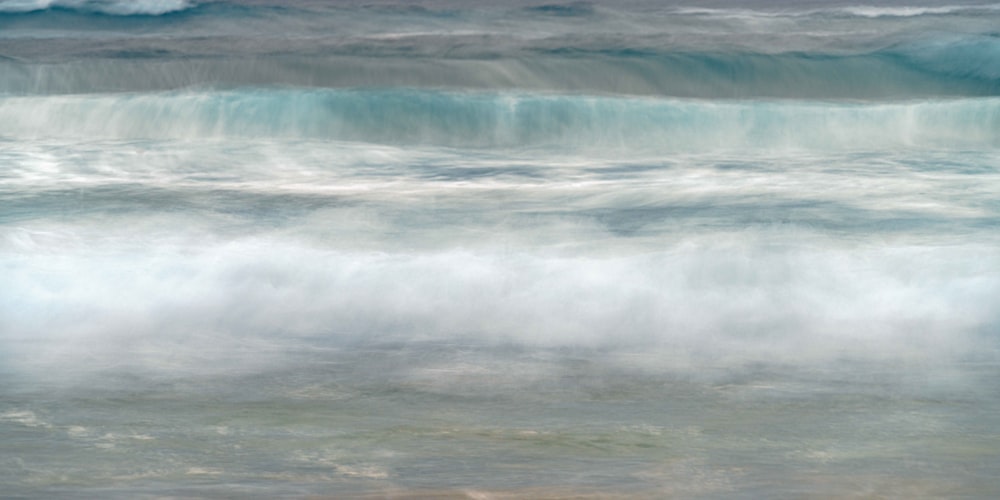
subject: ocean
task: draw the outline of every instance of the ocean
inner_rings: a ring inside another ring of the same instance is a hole
[[[980,1],[651,0],[537,1],[426,0],[0,0],[0,498],[68,498],[984,498],[1000,498],[1000,4]]]

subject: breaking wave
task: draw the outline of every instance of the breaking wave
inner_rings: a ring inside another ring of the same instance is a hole
[[[0,2],[0,13],[21,13],[42,11],[54,9],[121,16],[144,15],[159,15],[186,10],[195,6],[190,0],[5,0]]]
[[[989,247],[787,248],[777,251],[773,243],[744,235],[698,241],[646,255],[599,257],[461,251],[419,254],[352,253],[314,249],[266,239],[235,241],[213,248],[165,248],[130,253],[88,245],[89,251],[65,255],[44,245],[45,235],[25,233],[7,241],[9,270],[0,300],[7,307],[7,333],[0,337],[7,351],[26,348],[32,364],[48,367],[83,363],[140,363],[153,371],[202,370],[204,360],[249,347],[276,354],[302,343],[341,346],[357,342],[443,341],[536,346],[664,349],[662,364],[696,371],[708,364],[772,363],[807,366],[847,359],[924,364],[976,356],[978,347],[994,345],[993,339],[978,338],[996,328],[1000,280],[981,269],[997,267],[997,252]],[[31,336],[46,343],[24,343]]]
[[[443,92],[408,90],[333,90],[257,89],[235,91],[0,98],[0,135],[15,138],[76,137],[108,138],[297,137],[390,144],[413,144],[452,147],[579,147],[592,149],[709,150],[735,148],[803,148],[990,147],[1000,144],[1000,98],[987,98],[874,104],[812,101],[782,101],[760,100],[720,101],[506,93]]]

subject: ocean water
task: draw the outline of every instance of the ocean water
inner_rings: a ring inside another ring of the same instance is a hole
[[[226,0],[0,0],[0,498],[997,498],[1000,492],[1000,4],[987,2],[755,0],[736,1]]]

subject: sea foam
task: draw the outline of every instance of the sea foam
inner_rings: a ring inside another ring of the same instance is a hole
[[[193,3],[187,0],[5,0],[0,3],[0,12],[18,13],[40,11],[51,9],[62,9],[87,13],[95,13],[124,16],[133,15],[158,15],[185,10],[193,7]]]

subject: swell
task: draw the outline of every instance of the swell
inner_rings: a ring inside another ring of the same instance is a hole
[[[688,22],[710,20],[755,20],[815,18],[820,20],[857,19],[931,18],[993,15],[1000,11],[1000,4],[991,3],[924,6],[916,5],[883,6],[858,4],[813,8],[807,3],[797,8],[784,3],[768,6],[766,1],[754,7],[694,7],[679,5],[652,5],[639,1],[592,2],[588,1],[550,2],[513,2],[501,7],[464,2],[410,1],[403,3],[388,1],[322,3],[308,0],[254,1],[225,0],[6,0],[0,3],[0,15],[65,11],[83,14],[134,15],[157,15],[191,9],[205,3],[213,10],[239,15],[253,15],[274,10],[310,14],[336,12],[358,12],[387,17],[398,16],[442,18],[462,18],[474,11],[483,14],[513,18],[586,18],[608,20],[623,7],[641,13],[644,17],[679,18]]]
[[[868,149],[924,147],[991,148],[1000,146],[1000,99],[993,97],[872,104],[841,102],[783,100],[743,100],[717,101],[544,94],[447,92],[397,89],[363,90],[242,89],[233,91],[14,97],[0,98],[0,136],[15,138],[137,138],[278,137],[322,139],[387,144],[477,148],[564,147],[598,151],[611,150],[686,151],[755,148]]]
[[[1000,96],[1000,38],[964,38],[901,46],[872,53],[853,55],[833,55],[802,53],[649,52],[625,48],[585,49],[563,47],[544,49],[512,49],[509,53],[463,54],[426,43],[426,53],[404,55],[399,46],[361,46],[349,44],[307,47],[272,47],[280,53],[240,53],[240,39],[219,42],[214,48],[209,42],[192,43],[174,42],[167,46],[105,42],[95,46],[77,45],[87,53],[66,61],[32,62],[36,54],[20,54],[16,42],[5,43],[7,58],[0,58],[0,94],[41,94],[167,90],[198,86],[222,88],[271,85],[334,87],[378,87],[459,88],[487,90],[521,89],[546,91],[712,98],[780,97],[814,99],[901,99],[937,96]],[[24,50],[45,51],[26,42]],[[216,54],[230,52],[226,58]]]
[[[674,11],[679,14],[689,16],[722,16],[726,17],[763,18],[829,17],[834,18],[842,17],[875,18],[901,18],[991,14],[1000,9],[1000,4],[976,3],[944,5],[865,5],[862,1],[855,4],[815,8],[806,7],[799,10],[784,8],[777,10],[755,10],[747,8],[729,8],[679,7]]]
[[[153,16],[182,11],[195,7],[191,0],[15,0],[0,3],[0,15],[31,13],[50,11],[67,11],[88,14],[123,16]]]

